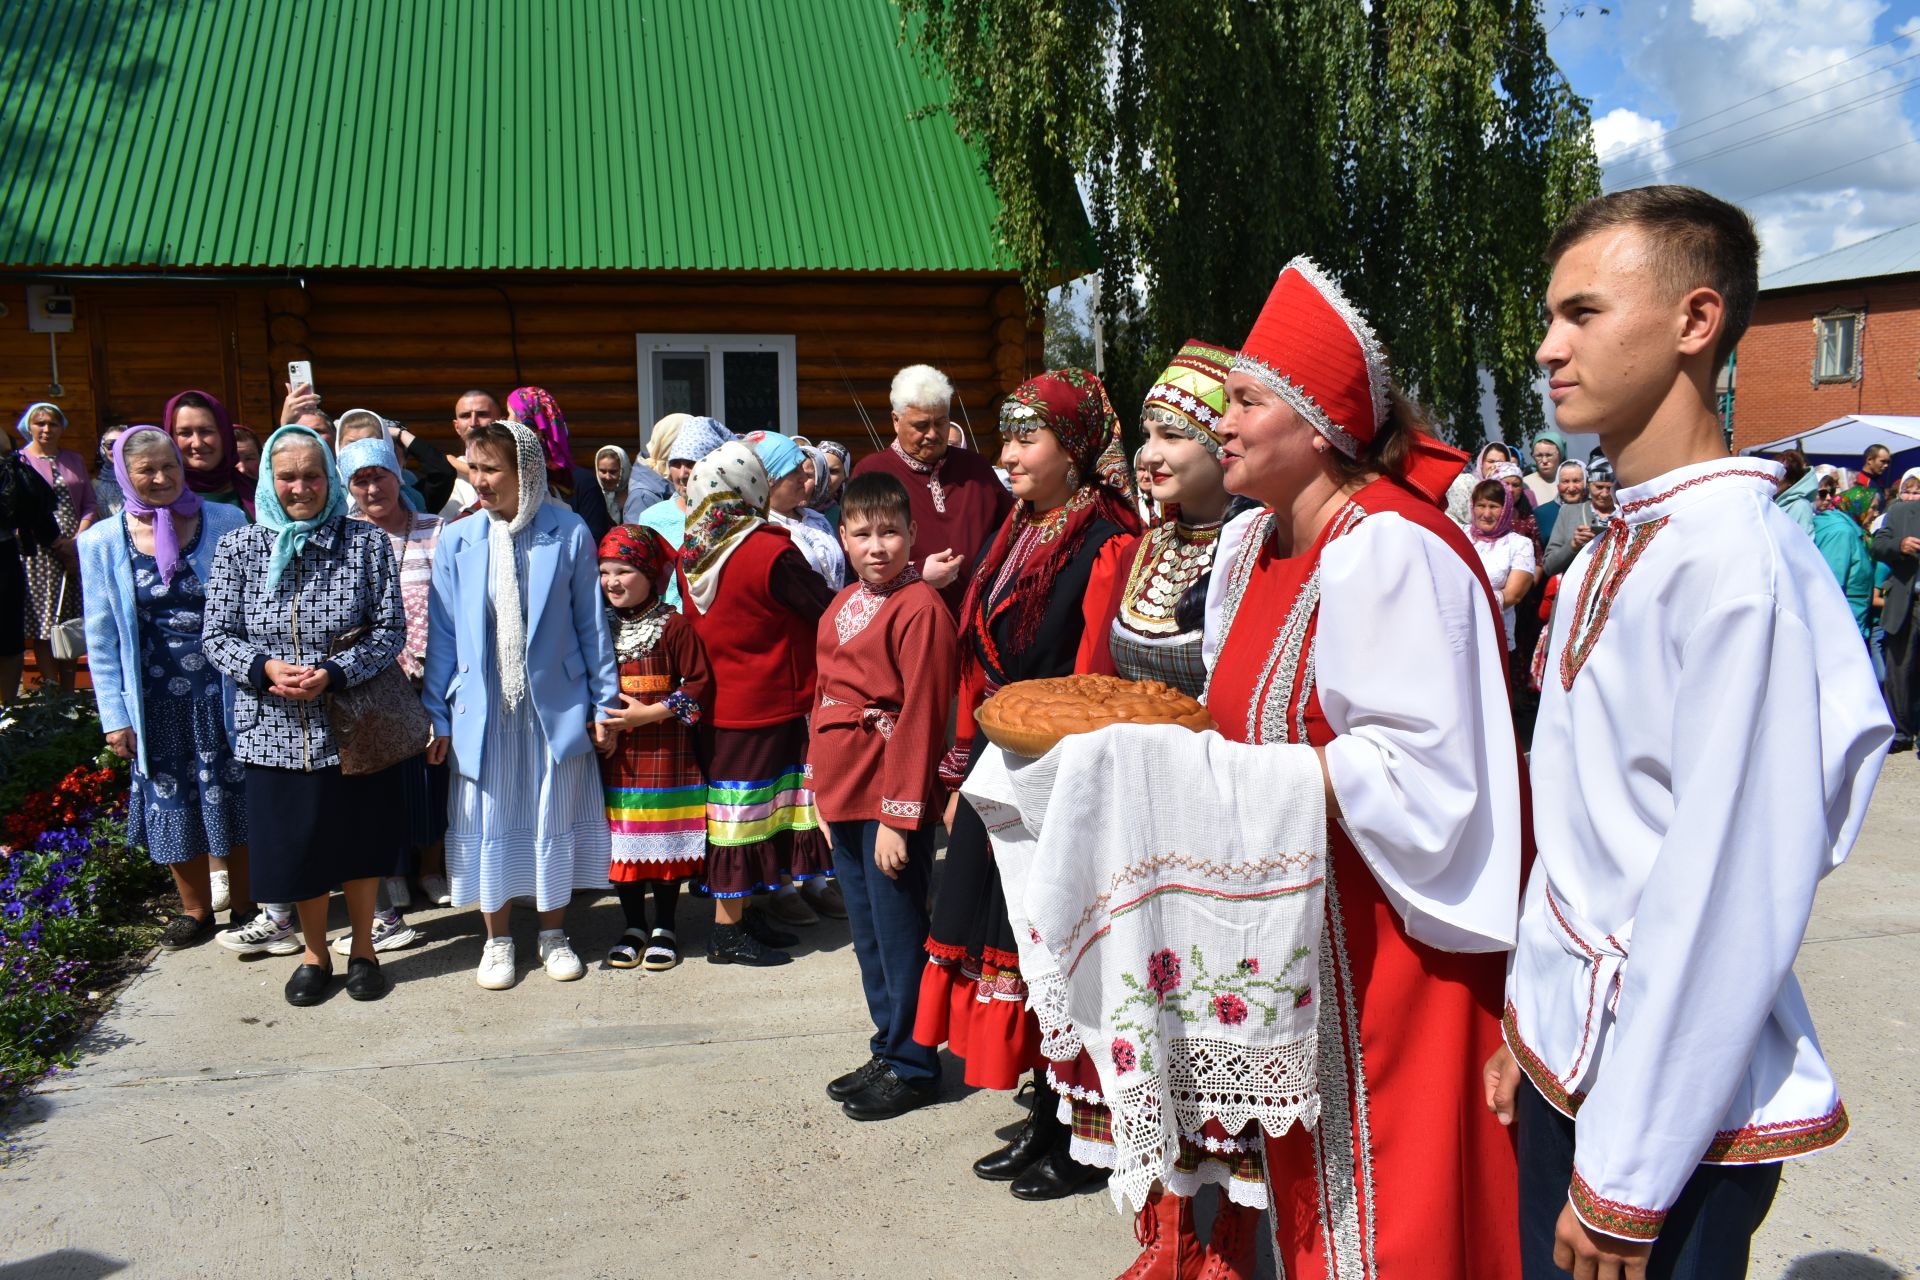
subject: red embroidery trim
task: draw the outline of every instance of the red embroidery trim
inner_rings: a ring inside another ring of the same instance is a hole
[[[1509,1049],[1533,1084],[1556,1109],[1569,1116],[1576,1115],[1586,1096],[1584,1091],[1570,1093],[1543,1061],[1525,1042],[1519,1031],[1515,1006],[1509,1000],[1503,1011],[1502,1026]]]
[[[1840,1141],[1851,1127],[1843,1104],[1837,1103],[1831,1111],[1817,1118],[1748,1126],[1718,1133],[1702,1158],[1702,1163],[1725,1164],[1771,1163],[1831,1147]]]
[[[1666,1216],[1665,1210],[1654,1210],[1604,1198],[1597,1193],[1575,1168],[1569,1194],[1577,1213],[1591,1225],[1606,1233],[1631,1239],[1650,1241],[1657,1237]]]
[[[1569,938],[1586,954],[1590,962],[1589,995],[1581,1041],[1573,1063],[1563,1080],[1570,1086],[1579,1076],[1581,1065],[1585,1060],[1591,1037],[1594,1009],[1597,1002],[1597,987],[1599,975],[1599,954],[1582,939],[1565,918],[1548,886],[1545,891],[1545,898],[1556,921]]]
[[[1569,690],[1597,642],[1610,614],[1611,607],[1635,564],[1670,517],[1663,518],[1630,528],[1621,520],[1612,521],[1605,536],[1605,542],[1583,580],[1561,659],[1561,680],[1564,690]],[[1608,552],[1615,552],[1618,557],[1602,564]]]
[[[1777,483],[1776,477],[1770,472],[1744,469],[1733,469],[1697,476],[1656,495],[1625,504],[1620,508],[1623,515],[1631,514],[1668,500],[1686,490],[1702,484],[1730,478],[1748,478],[1765,481],[1770,486]]]
[[[961,945],[942,943],[929,938],[925,944],[925,948],[932,962],[943,965],[951,965],[965,957],[965,947]]]

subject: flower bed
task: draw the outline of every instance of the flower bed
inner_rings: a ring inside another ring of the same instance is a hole
[[[17,700],[0,718],[0,908],[0,1106],[11,1100],[51,1070],[72,1064],[74,1039],[99,1007],[101,992],[121,975],[128,957],[144,951],[156,933],[152,899],[168,888],[167,874],[125,843],[126,763],[102,750],[103,736],[89,696],[40,691]]]

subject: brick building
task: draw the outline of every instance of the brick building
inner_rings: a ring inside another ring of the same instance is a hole
[[[1920,415],[1920,222],[1763,276],[1752,327],[1738,346],[1732,420],[1734,449],[1787,436],[1849,414]]]

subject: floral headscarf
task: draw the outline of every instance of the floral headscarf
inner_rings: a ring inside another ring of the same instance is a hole
[[[737,439],[718,447],[697,463],[686,487],[689,508],[679,561],[688,586],[683,596],[703,614],[714,604],[723,565],[751,532],[766,523],[770,485],[766,469],[752,448]]]
[[[128,443],[138,434],[150,433],[163,437],[171,448],[185,478],[186,468],[178,447],[169,434],[151,423],[128,427],[115,442],[111,454],[113,474],[123,494],[123,511],[128,514],[150,518],[153,526],[155,558],[162,581],[170,586],[182,562],[176,520],[196,516],[203,504],[201,497],[183,484],[179,496],[167,507],[152,507],[140,498],[129,477],[125,458]]]
[[[345,495],[331,447],[319,434],[304,426],[288,425],[280,428],[268,439],[262,454],[263,482],[259,487],[256,502],[256,523],[276,533],[266,583],[269,593],[277,586],[289,564],[304,552],[312,533],[345,510]],[[296,520],[287,515],[278,497],[277,487],[272,480],[274,455],[280,448],[305,441],[316,447],[322,458],[322,468],[328,487],[327,500],[322,510],[311,518]],[[231,441],[230,428],[226,437]]]
[[[1853,485],[1836,496],[1832,504],[1833,509],[1843,512],[1864,529],[1870,520],[1876,493],[1873,488],[1863,485]]]
[[[204,399],[222,440],[223,451],[221,461],[212,470],[200,471],[185,469],[185,476],[189,489],[204,496],[234,495],[251,520],[257,519],[255,486],[239,470],[234,427],[228,411],[219,399],[202,390],[190,389],[173,396],[165,406],[162,426],[173,436],[176,416],[182,400],[190,394]],[[262,489],[271,489],[270,470],[267,452],[262,448]]]
[[[535,386],[526,386],[509,393],[506,407],[509,420],[529,427],[543,448],[546,470],[565,473],[570,486],[573,465],[570,447],[570,436],[564,415],[551,395],[545,389]]]
[[[598,545],[598,560],[613,561],[628,565],[639,571],[652,585],[655,596],[659,595],[679,554],[659,532],[647,526],[624,524],[614,526]]]

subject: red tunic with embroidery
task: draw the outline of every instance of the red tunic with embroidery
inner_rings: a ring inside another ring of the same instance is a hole
[[[857,582],[842,591],[820,620],[817,646],[818,698],[811,720],[810,762],[817,808],[826,823],[875,820],[903,831],[919,829],[936,809],[936,767],[944,748],[950,708],[958,680],[957,638],[951,615],[934,589],[918,578],[884,594]]]
[[[1513,1140],[1485,1108],[1480,1069],[1500,1044],[1499,1017],[1504,978],[1504,955],[1447,953],[1410,939],[1399,914],[1339,823],[1330,821],[1325,935],[1331,978],[1322,985],[1321,1119],[1311,1133],[1296,1127],[1267,1144],[1279,1257],[1289,1279],[1494,1280],[1519,1276],[1517,1174]],[[1333,738],[1307,658],[1267,664],[1273,643],[1343,522],[1337,517],[1304,555],[1280,557],[1269,543],[1261,549],[1214,670],[1208,705],[1226,737],[1245,741],[1249,708],[1278,698],[1286,703],[1285,715],[1253,717],[1256,724],[1305,725],[1308,742],[1323,747]],[[1439,536],[1485,579],[1445,514],[1396,482],[1381,480],[1362,488],[1352,500],[1366,515],[1391,511]],[[1408,679],[1419,679],[1422,655],[1405,655]],[[1300,654],[1311,652],[1318,609]]]

